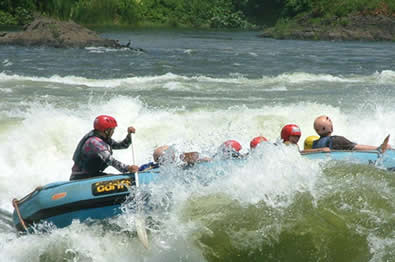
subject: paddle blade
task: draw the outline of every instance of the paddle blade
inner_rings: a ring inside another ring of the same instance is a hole
[[[145,248],[148,249],[149,247],[148,237],[145,225],[145,221],[144,218],[137,214],[136,213],[135,221],[136,229],[139,240],[140,240]]]
[[[384,140],[382,144],[380,145],[379,150],[382,154],[387,150],[388,143],[389,141],[390,135],[388,135]]]

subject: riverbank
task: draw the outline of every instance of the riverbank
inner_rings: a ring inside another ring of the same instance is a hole
[[[388,16],[379,14],[377,15],[350,15],[346,17],[335,17],[328,19],[317,19],[307,16],[300,17],[287,21],[283,20],[279,22],[273,27],[267,29],[259,36],[278,39],[314,40],[355,40],[378,41],[395,41],[395,16]]]
[[[0,25],[28,25],[35,17],[44,15],[62,21],[73,21],[86,27],[97,26],[124,26],[164,28],[179,28],[195,30],[205,29],[218,30],[254,30],[265,29],[261,36],[279,39],[334,40],[356,40],[395,41],[395,2],[390,0],[285,0],[271,1],[267,0],[257,1],[208,0],[195,1],[181,0],[168,1],[142,0],[137,1],[117,0],[93,0],[67,1],[51,0],[39,4],[32,0],[24,0],[27,2],[23,5],[17,1],[11,1],[4,3],[0,12]]]
[[[117,40],[107,39],[102,37],[95,32],[87,28],[72,21],[60,21],[52,18],[44,17],[38,17],[31,23],[27,25],[20,31],[15,31],[7,32],[9,31],[0,32],[0,45],[10,45],[33,46],[47,46],[61,48],[80,48],[96,46],[115,48],[120,48],[127,47],[131,49],[130,44],[124,45],[120,44]]]

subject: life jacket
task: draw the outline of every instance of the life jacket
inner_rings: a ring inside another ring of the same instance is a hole
[[[84,145],[89,138],[93,137],[97,137],[103,141],[108,144],[108,142],[95,134],[94,130],[92,130],[81,139],[73,155],[73,160],[82,172],[86,173],[90,176],[93,176],[107,168],[109,166],[97,155],[91,155],[89,156],[85,154],[82,150]],[[111,146],[109,146],[110,150],[110,154],[112,154],[112,151]]]
[[[139,172],[147,171],[152,169],[159,168],[159,164],[158,163],[150,162],[148,163],[143,165],[139,167]]]
[[[327,136],[323,137],[320,137],[320,139],[314,141],[313,144],[312,148],[314,149],[328,147],[329,147],[331,150],[333,145],[332,138],[331,136]]]

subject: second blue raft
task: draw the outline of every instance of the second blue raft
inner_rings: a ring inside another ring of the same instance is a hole
[[[364,164],[373,165],[390,170],[395,170],[395,150],[388,150],[383,154],[377,151],[342,151],[320,152],[309,153],[302,155],[309,159],[314,159],[344,161],[352,163]]]

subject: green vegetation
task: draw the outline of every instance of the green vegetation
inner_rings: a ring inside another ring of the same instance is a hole
[[[36,14],[41,14],[66,20],[71,19],[79,23],[94,25],[131,25],[135,26],[148,25],[179,27],[210,28],[251,29],[259,25],[272,25],[279,21],[282,27],[284,22],[294,18],[306,17],[310,19],[314,19],[318,22],[324,21],[337,20],[341,23],[347,23],[347,19],[339,19],[354,13],[391,16],[395,14],[395,0],[389,0],[66,0],[0,0],[0,25],[23,25],[30,22]]]
[[[391,0],[315,0],[317,1],[309,0],[287,0],[285,5],[286,15],[290,16],[297,15],[303,13],[308,13],[315,17],[343,17],[353,13],[358,13],[375,15],[380,14],[386,15],[390,15],[394,14],[395,10],[395,1]]]

